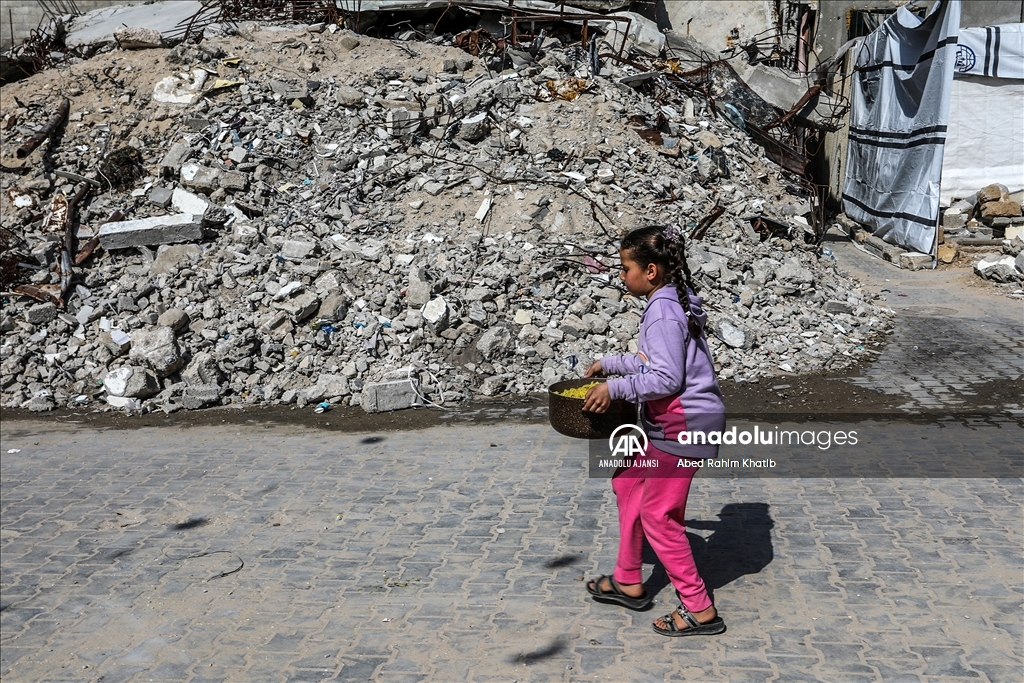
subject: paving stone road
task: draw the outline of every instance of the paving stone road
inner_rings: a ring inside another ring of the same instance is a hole
[[[544,424],[456,425],[409,432],[343,433],[256,424],[167,429],[106,430],[48,421],[6,421],[0,437],[0,673],[4,683],[60,681],[551,681],[1021,681],[1024,668],[1024,524],[1024,483],[1020,405],[999,406],[992,419],[961,418],[934,424],[896,416],[889,425],[856,423],[874,453],[915,462],[986,455],[1012,464],[1005,476],[909,478],[758,478],[697,476],[688,509],[691,544],[729,630],[716,638],[667,639],[652,632],[649,622],[674,607],[673,591],[651,556],[647,586],[658,594],[654,609],[638,613],[590,601],[582,580],[612,569],[617,539],[616,514],[608,480],[588,478],[586,445],[558,435]],[[909,296],[893,343],[854,380],[877,386],[890,381],[911,411],[966,400],[985,372],[1020,379],[1022,334],[1012,301],[981,297],[942,310],[930,274],[899,274]],[[947,366],[948,396],[912,378],[935,370],[935,357],[908,352],[914,341],[948,339],[951,318],[980,346],[997,351],[972,372],[964,356]],[[981,324],[997,330],[982,338]]]
[[[617,534],[609,482],[587,477],[581,445],[539,425],[437,428],[421,432],[331,437],[276,428],[102,431],[17,422],[2,435],[2,641],[0,671],[4,681],[390,681],[661,680],[665,678],[735,681],[1019,681],[1021,668],[1022,479],[697,479],[689,508],[695,552],[730,630],[719,638],[666,639],[648,625],[674,602],[663,573],[657,572],[648,587],[659,592],[656,608],[642,614],[589,601],[581,579],[612,568]],[[929,449],[1012,448],[1020,432],[990,425],[985,431],[964,428],[940,441],[922,441],[913,457],[929,457]]]

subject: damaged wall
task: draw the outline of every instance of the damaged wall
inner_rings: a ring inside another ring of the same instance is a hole
[[[5,50],[12,45],[23,41],[49,15],[40,0],[4,0],[3,5],[3,10],[0,14],[0,50]],[[83,13],[96,9],[113,5],[127,4],[127,0],[75,0],[73,6]],[[71,3],[51,2],[51,6],[58,11],[72,8]]]
[[[758,35],[770,30],[775,26],[775,2],[768,0],[722,0],[710,3],[700,0],[681,0],[664,3],[665,14],[672,30],[693,37],[711,49],[716,57],[720,51],[730,49],[754,39]]]

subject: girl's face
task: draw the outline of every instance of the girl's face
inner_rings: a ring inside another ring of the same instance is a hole
[[[630,294],[637,297],[648,296],[663,285],[661,274],[657,265],[652,263],[644,267],[634,260],[630,252],[620,249],[621,272],[620,277]]]

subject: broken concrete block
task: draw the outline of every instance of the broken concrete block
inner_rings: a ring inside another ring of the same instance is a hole
[[[981,206],[981,216],[982,220],[989,221],[997,217],[1014,217],[1021,216],[1022,211],[1020,203],[1007,200],[1005,201],[991,201],[986,203]]]
[[[808,269],[804,267],[797,261],[793,259],[789,259],[780,267],[775,272],[775,278],[780,281],[789,284],[809,284],[813,282],[813,273]]]
[[[966,226],[967,220],[967,214],[956,211],[948,210],[943,214],[942,223],[943,229],[950,230],[956,230],[961,229]]]
[[[218,402],[220,397],[220,389],[218,385],[214,384],[208,385],[191,385],[186,387],[182,393],[181,402],[184,408],[188,410],[197,410],[214,403]]]
[[[577,315],[570,313],[565,316],[559,325],[559,329],[565,334],[571,335],[579,339],[584,337],[589,331],[589,326],[584,323]]]
[[[940,245],[939,245],[937,253],[938,259],[942,262],[948,264],[953,262],[957,255],[957,248],[955,244],[949,243],[945,243]]]
[[[315,242],[296,240],[287,240],[282,244],[281,251],[281,256],[286,259],[294,261],[300,261],[306,258],[314,252],[317,247]]]
[[[287,104],[291,104],[296,101],[300,102],[303,106],[309,107],[313,106],[315,102],[309,95],[308,88],[303,86],[295,86],[283,81],[275,80],[271,80],[269,84],[270,88],[275,94],[280,96],[282,101]]]
[[[507,328],[503,325],[497,325],[487,330],[478,341],[476,345],[476,349],[484,359],[489,360],[502,357],[508,354],[512,345],[512,337]]]
[[[747,342],[747,335],[743,330],[729,321],[724,319],[719,319],[713,323],[713,329],[717,337],[730,347],[735,348],[743,348]]]
[[[487,112],[479,112],[463,119],[458,133],[458,137],[463,140],[470,142],[475,142],[480,140],[488,134],[489,128],[487,116]]]
[[[220,369],[215,358],[207,352],[198,352],[193,357],[186,368],[180,372],[183,381],[192,386],[207,385],[219,385],[223,380],[223,374]]]
[[[407,306],[414,308],[419,308],[425,305],[429,302],[432,295],[432,287],[430,283],[417,279],[411,279],[406,291],[405,297]]]
[[[350,51],[356,48],[360,45],[360,41],[356,35],[350,32],[347,32],[340,37],[339,42],[342,48]]]
[[[201,240],[203,236],[201,216],[190,214],[169,215],[136,220],[105,223],[99,230],[100,244],[106,249],[121,249],[131,247],[175,243]]]
[[[243,146],[238,145],[232,148],[231,152],[229,152],[228,158],[235,163],[238,164],[244,163],[248,156],[248,150]]]
[[[194,104],[200,97],[202,88],[209,76],[209,72],[201,68],[195,68],[191,74],[191,83],[185,75],[172,75],[158,81],[154,86],[152,99],[158,103],[184,105]]]
[[[154,187],[149,194],[149,202],[155,206],[162,208],[167,208],[171,202],[173,193],[170,189],[161,187]]]
[[[448,327],[449,321],[449,313],[447,303],[443,297],[438,296],[427,303],[424,307],[422,313],[423,320],[428,324],[435,334],[438,334]]]
[[[353,87],[346,85],[338,85],[336,91],[336,99],[339,104],[346,107],[361,107],[365,105],[365,94],[361,91]]]
[[[899,255],[899,264],[900,268],[910,270],[931,269],[933,262],[931,255],[917,252],[906,252]]]
[[[56,406],[52,393],[48,390],[44,389],[36,393],[33,397],[27,404],[28,410],[32,412],[47,412],[54,409]]]
[[[176,308],[172,308],[163,312],[158,318],[157,325],[163,327],[168,327],[177,332],[187,327],[190,321],[188,314],[183,310]]]
[[[320,303],[319,298],[314,294],[310,292],[304,292],[292,298],[274,305],[284,311],[297,323],[301,323],[314,314],[318,310]]]
[[[260,233],[257,227],[247,222],[236,221],[232,225],[232,239],[235,243],[244,244],[251,244],[257,241]]]
[[[141,400],[136,398],[114,396],[108,394],[106,397],[107,404],[116,408],[124,408],[130,411],[141,410]]]
[[[977,200],[980,205],[988,202],[1005,201],[1009,200],[1008,188],[1001,184],[991,184],[983,188],[978,193]]]
[[[110,395],[129,398],[145,399],[155,395],[161,390],[158,379],[152,371],[141,367],[123,366],[123,367],[110,371],[103,380],[104,387]]]
[[[40,303],[32,306],[25,311],[25,321],[34,325],[46,325],[57,317],[57,310],[55,304],[51,303]]]
[[[193,214],[199,216],[204,215],[210,206],[209,201],[202,197],[186,190],[180,187],[175,187],[171,195],[171,205],[177,212],[182,213]]]
[[[174,177],[179,174],[183,166],[192,155],[192,149],[188,143],[182,141],[174,144],[160,162],[161,172],[165,177]]]
[[[286,313],[282,311],[277,311],[266,318],[259,328],[260,332],[265,334],[273,331],[281,326],[288,321],[288,317]]]
[[[232,192],[237,191],[241,192],[246,190],[248,186],[248,180],[246,174],[238,171],[223,171],[219,178],[219,184],[221,188]]]
[[[167,377],[180,369],[183,364],[183,359],[177,344],[174,332],[170,327],[157,327],[150,330],[136,331],[133,336],[131,350],[129,356],[132,360],[146,364],[161,378]]]
[[[118,329],[114,328],[106,332],[101,332],[98,336],[98,342],[104,346],[115,356],[119,356],[123,354],[130,348],[131,338],[128,334]]]
[[[165,46],[160,32],[154,29],[150,28],[130,26],[123,26],[114,30],[113,35],[119,47],[125,50],[150,49],[160,48]]]
[[[830,300],[825,302],[824,307],[825,312],[836,314],[853,314],[853,306],[849,303],[845,301]]]
[[[1008,283],[1020,281],[1024,276],[1016,267],[1015,259],[1011,256],[992,255],[981,259],[974,267],[975,273],[985,279],[1001,283]]]
[[[219,178],[223,173],[221,170],[204,166],[194,163],[187,163],[181,167],[180,176],[181,181],[185,186],[193,188],[206,193],[211,193],[219,188]]]
[[[194,263],[202,257],[203,251],[198,245],[190,244],[169,246],[163,245],[158,249],[156,257],[150,267],[150,275],[175,274],[183,265]]]
[[[329,294],[322,301],[317,311],[317,318],[322,320],[333,321],[343,320],[348,310],[347,298],[342,294]]]
[[[418,129],[421,123],[420,113],[407,110],[403,108],[388,110],[386,117],[387,132],[394,137],[401,137],[414,134]]]
[[[412,378],[382,382],[368,383],[364,386],[360,396],[360,405],[368,413],[386,412],[408,408],[421,405],[418,393],[418,381]]]
[[[313,283],[314,290],[323,295],[337,292],[341,287],[342,280],[336,271],[328,271],[319,276]]]
[[[894,245],[885,244],[887,245],[882,251],[882,256],[883,260],[899,265],[900,263],[900,258],[902,254],[906,253],[906,250]]]

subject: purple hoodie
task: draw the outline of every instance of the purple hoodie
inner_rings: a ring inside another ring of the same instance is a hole
[[[702,431],[725,430],[725,409],[705,335],[695,338],[690,335],[686,316],[674,285],[669,283],[652,293],[641,318],[637,354],[622,354],[605,357],[600,361],[605,374],[623,376],[607,382],[611,399],[624,399],[634,403],[642,403],[641,422],[653,445],[668,453],[683,456],[693,455],[694,446],[683,446],[676,441],[680,430]],[[702,311],[702,299],[689,290],[691,314],[703,329],[708,316]]]

